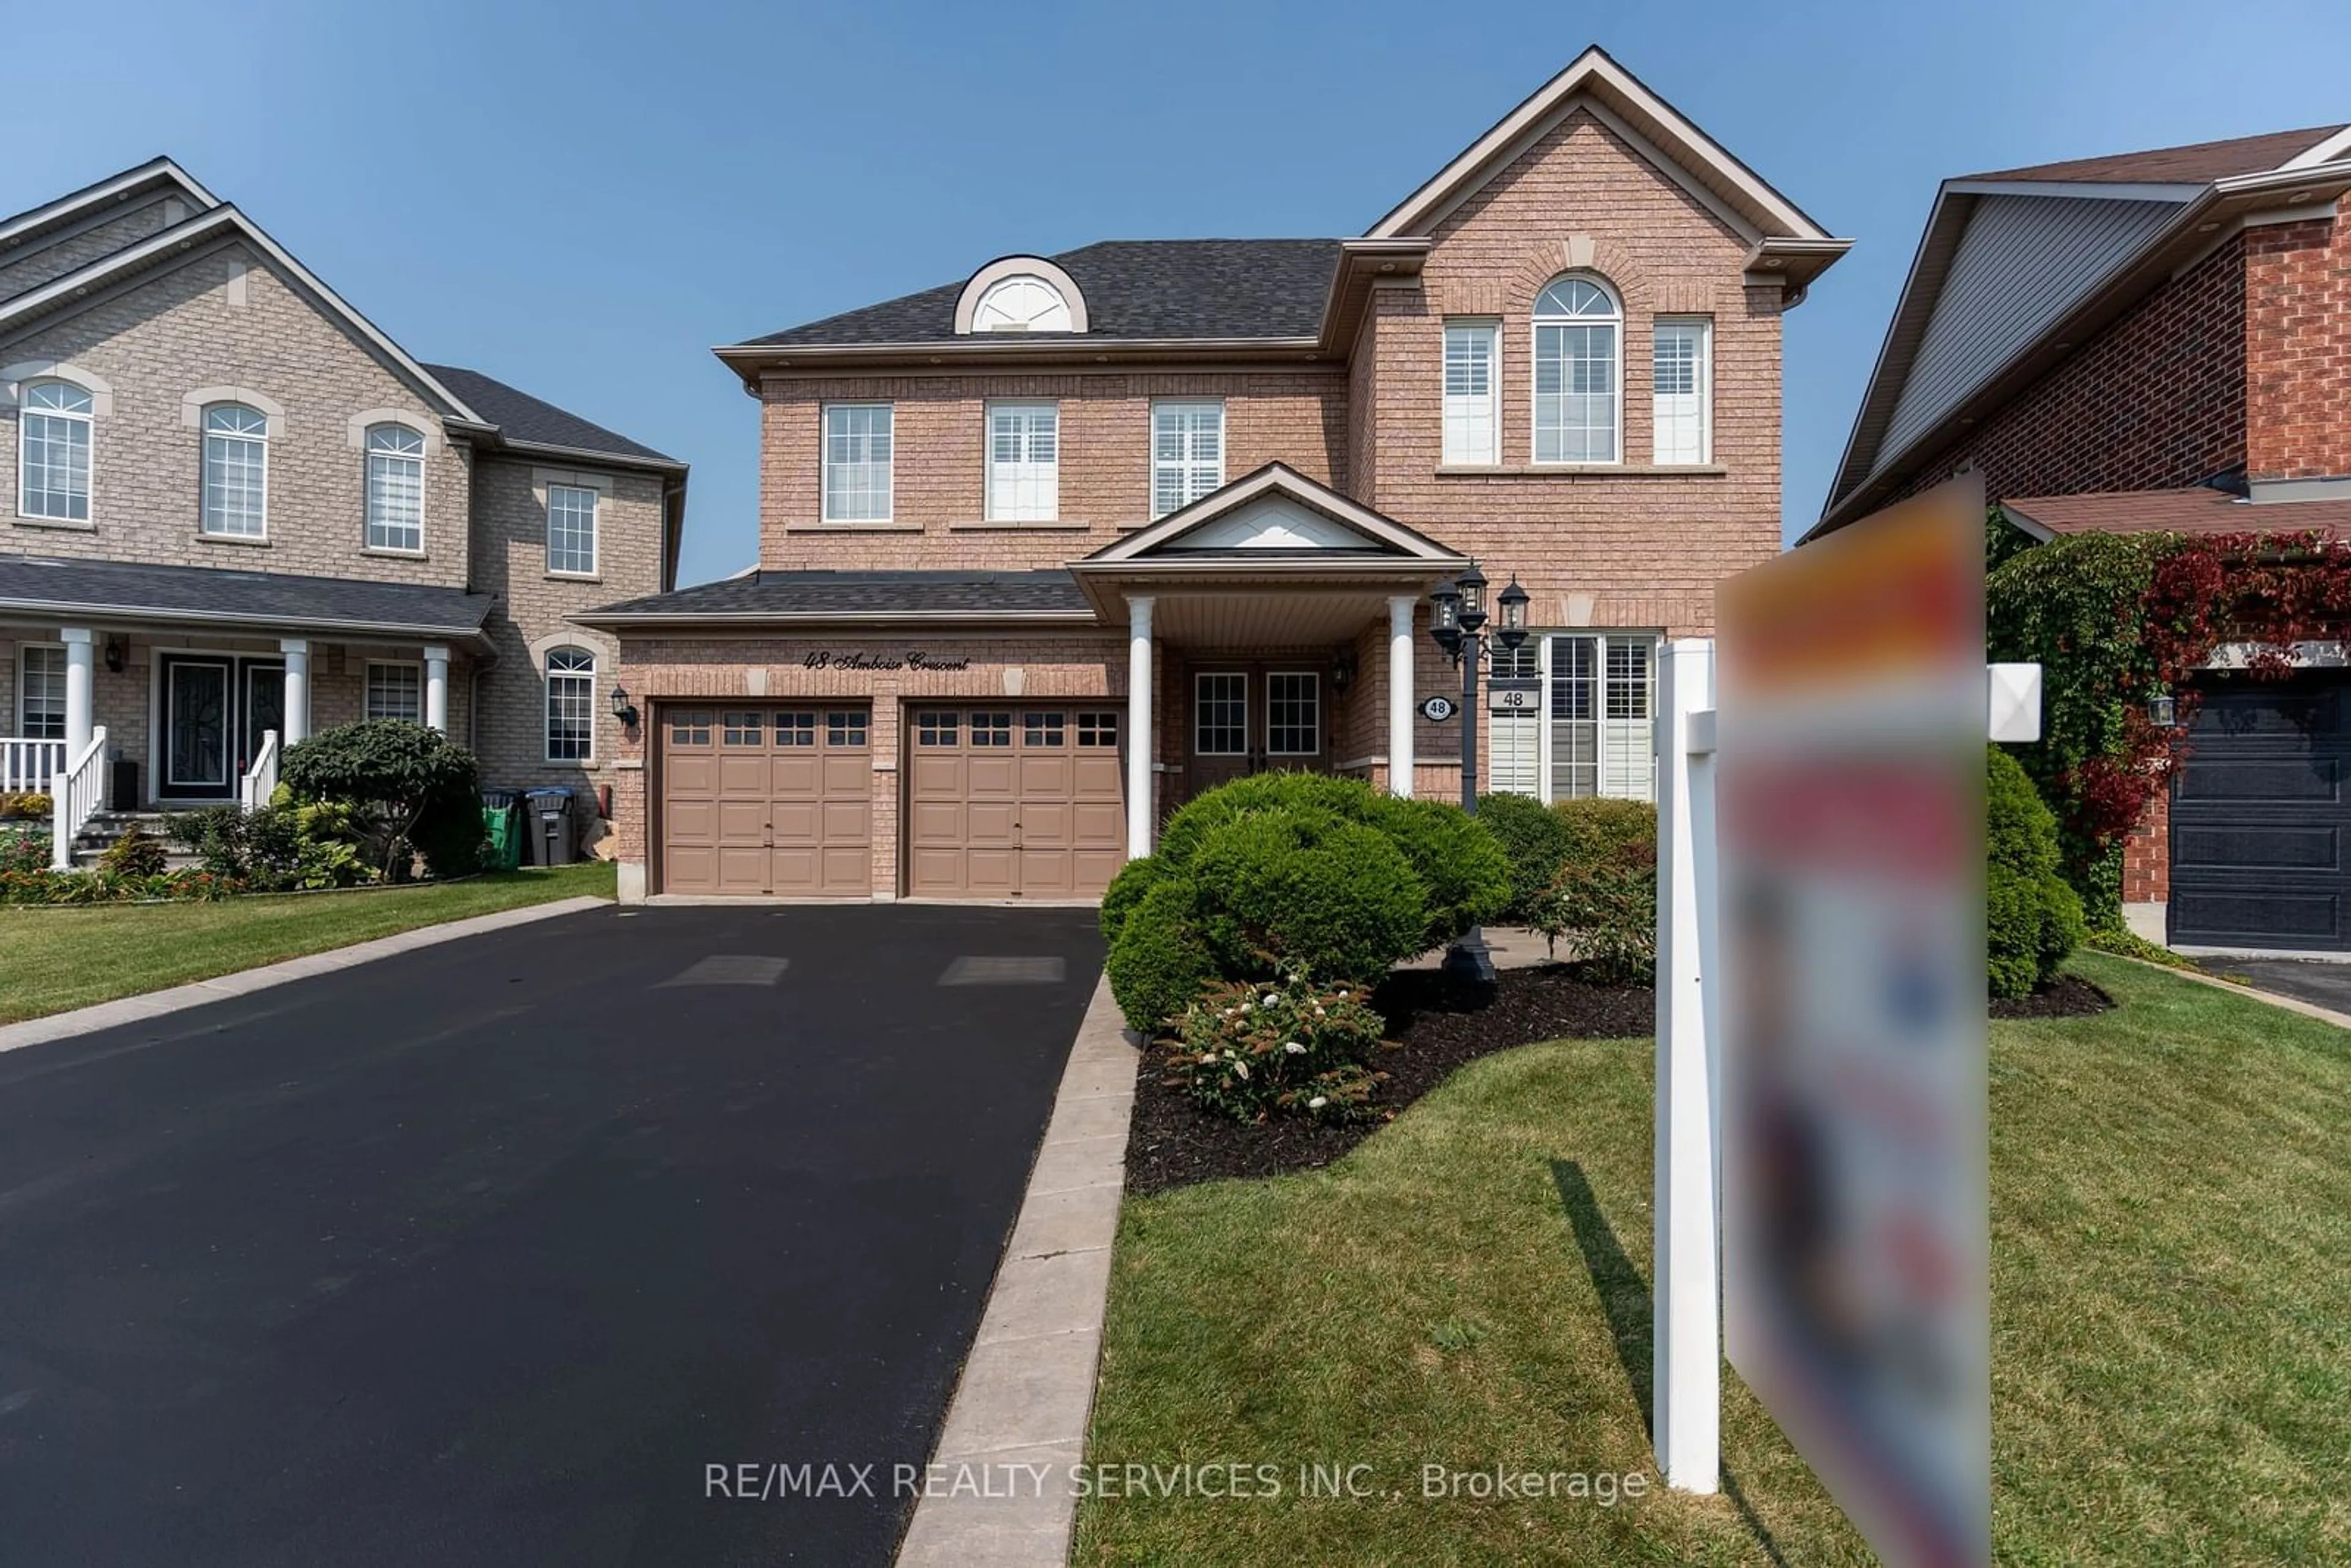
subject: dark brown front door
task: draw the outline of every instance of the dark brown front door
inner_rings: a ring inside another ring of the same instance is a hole
[[[1274,769],[1323,770],[1329,763],[1328,672],[1321,667],[1278,663],[1193,671],[1187,793],[1196,794],[1246,774]]]

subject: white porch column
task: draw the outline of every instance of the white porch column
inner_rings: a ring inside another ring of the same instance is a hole
[[[67,653],[65,701],[66,740],[69,760],[78,757],[89,746],[94,733],[94,708],[95,635],[91,628],[63,628],[59,634]]]
[[[1130,616],[1130,660],[1127,728],[1127,801],[1129,856],[1139,859],[1151,853],[1154,821],[1154,760],[1156,741],[1153,722],[1154,661],[1152,597],[1128,597],[1127,601]]]
[[[448,732],[447,705],[450,651],[446,646],[428,646],[423,649],[424,672],[423,718],[429,727],[444,735]]]
[[[1388,769],[1389,793],[1401,799],[1413,795],[1415,768],[1415,650],[1413,633],[1416,596],[1403,595],[1389,598],[1388,704],[1389,707]]]
[[[283,639],[280,643],[285,667],[281,745],[288,747],[308,737],[309,734],[309,688],[308,670],[308,643],[307,639]]]

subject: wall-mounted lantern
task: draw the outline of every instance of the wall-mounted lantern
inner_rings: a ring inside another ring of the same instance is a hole
[[[612,715],[624,727],[635,727],[640,715],[624,686],[616,684],[611,694],[610,703]]]

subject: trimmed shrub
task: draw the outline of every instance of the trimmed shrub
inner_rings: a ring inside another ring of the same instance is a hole
[[[476,764],[472,754],[426,726],[402,720],[374,720],[326,729],[286,750],[280,778],[298,802],[344,802],[355,807],[373,861],[387,877],[404,877],[411,850],[423,857],[428,872],[434,876],[464,875],[479,868],[485,843]]]
[[[1656,839],[1656,812],[1654,805],[1645,801],[1594,797],[1557,801],[1550,808],[1562,822],[1565,835],[1562,864],[1611,862],[1627,846],[1647,846],[1653,856]]]
[[[1172,870],[1185,871],[1209,831],[1246,816],[1271,810],[1317,810],[1354,821],[1368,821],[1376,794],[1363,781],[1303,771],[1277,771],[1248,775],[1194,797],[1170,817],[1161,834],[1155,857]]]
[[[1215,977],[1215,967],[1198,926],[1195,894],[1191,883],[1176,878],[1162,878],[1135,904],[1109,951],[1104,967],[1114,998],[1132,1028],[1152,1034],[1184,1011]]]
[[[1242,1121],[1259,1121],[1283,1112],[1331,1122],[1358,1121],[1374,1113],[1368,1103],[1381,1077],[1367,1065],[1384,1031],[1384,1019],[1364,1002],[1359,987],[1313,985],[1296,971],[1284,980],[1223,984],[1211,988],[1186,1009],[1166,1064],[1201,1107]]]
[[[1497,919],[1525,925],[1531,920],[1535,903],[1551,888],[1568,852],[1569,830],[1562,816],[1530,795],[1504,792],[1481,797],[1477,820],[1499,845],[1509,864],[1510,901]]]
[[[1656,948],[1656,851],[1655,807],[1642,801],[1589,799],[1557,802],[1552,809],[1566,833],[1567,852],[1551,887],[1533,901],[1529,923],[1556,947],[1562,937],[1568,939],[1571,956],[1583,963],[1590,978],[1604,984],[1645,985],[1654,982]]]
[[[1209,832],[1194,859],[1192,879],[1208,947],[1226,977],[1246,977],[1277,968],[1357,979],[1382,976],[1395,963],[1422,949],[1427,921],[1427,893],[1401,850],[1372,827],[1310,810],[1257,812]]]
[[[1129,861],[1114,877],[1104,893],[1098,915],[1099,925],[1106,943],[1115,945],[1129,915],[1155,885],[1165,878],[1165,862],[1158,857],[1147,856]]]
[[[1991,997],[2022,998],[2050,978],[2085,935],[2081,899],[2061,876],[2057,822],[2016,759],[1996,746],[1987,747],[1987,853],[1986,896],[1988,983]]]
[[[1383,833],[1402,852],[1425,889],[1427,922],[1418,951],[1443,946],[1481,923],[1499,918],[1509,905],[1511,888],[1509,859],[1492,833],[1456,805],[1437,800],[1397,798],[1373,792],[1368,824]]]

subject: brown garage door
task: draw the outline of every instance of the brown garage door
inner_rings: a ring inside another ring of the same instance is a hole
[[[665,707],[663,714],[662,890],[693,894],[865,896],[871,894],[872,783],[867,709],[831,707]]]
[[[918,896],[1068,898],[1098,896],[1125,859],[1119,712],[1081,706],[976,706],[915,709],[908,717],[908,893]]]

